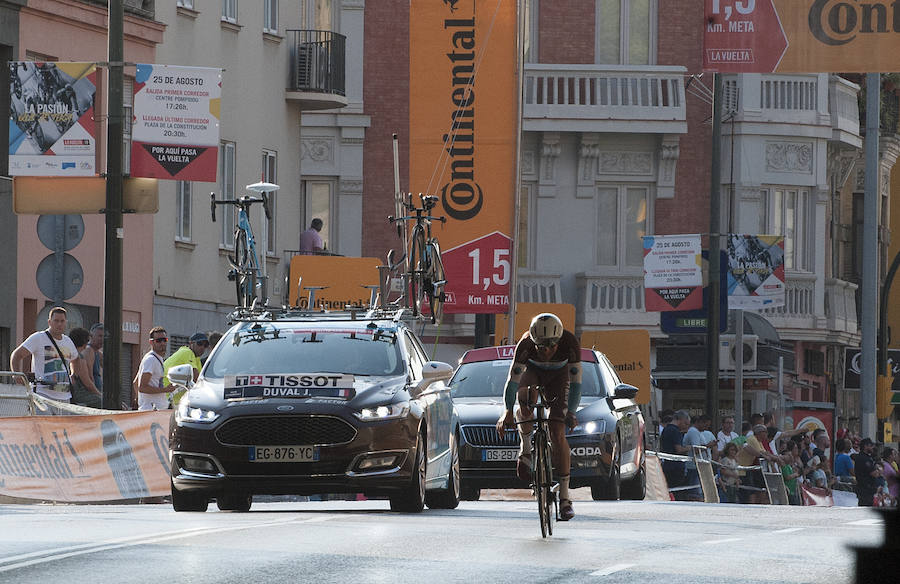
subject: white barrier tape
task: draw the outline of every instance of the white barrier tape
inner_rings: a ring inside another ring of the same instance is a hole
[[[100,409],[68,403],[58,401],[50,399],[35,393],[31,393],[30,397],[35,404],[40,410],[47,411],[51,408],[68,412],[77,415],[104,415],[122,413],[121,411],[115,410]]]
[[[655,455],[662,460],[666,460],[683,462],[694,461],[693,457],[689,456],[657,452],[648,450],[647,453]],[[737,470],[761,470],[761,465],[747,466],[740,465],[736,467],[731,467]],[[722,466],[720,462],[713,460],[706,461],[715,465]]]

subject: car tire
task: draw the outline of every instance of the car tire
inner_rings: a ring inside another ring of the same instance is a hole
[[[226,495],[223,495],[216,498],[217,507],[222,511],[247,512],[250,510],[252,503],[252,495],[246,494],[230,494]]]
[[[390,497],[390,511],[417,513],[422,512],[425,504],[425,473],[426,469],[425,440],[421,432],[416,440],[415,457],[409,485]]]
[[[470,501],[478,501],[480,498],[481,492],[480,488],[465,486],[467,485],[462,484],[460,488],[460,496],[461,500]]]
[[[642,460],[638,473],[634,478],[621,485],[621,498],[624,500],[644,500],[646,493],[646,474],[644,461]]]
[[[592,498],[595,500],[619,500],[621,495],[620,464],[620,442],[617,438],[615,445],[614,456],[611,465],[610,473],[608,477],[592,484],[591,489]]]
[[[454,434],[450,436],[450,451],[452,458],[447,487],[443,489],[425,493],[425,502],[429,508],[436,509],[455,509],[459,504],[461,496],[460,489],[460,468],[458,444],[457,436]]]
[[[202,493],[183,492],[178,490],[172,484],[171,491],[171,497],[174,511],[179,512],[205,512],[208,507],[208,499],[206,495]]]

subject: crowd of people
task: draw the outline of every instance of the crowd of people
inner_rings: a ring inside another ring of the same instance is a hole
[[[695,446],[705,447],[715,470],[715,479],[720,502],[733,503],[769,503],[763,472],[781,472],[789,503],[793,505],[804,505],[804,492],[827,496],[832,495],[835,490],[855,493],[860,506],[897,506],[900,499],[900,457],[894,448],[887,446],[878,449],[873,441],[843,429],[838,431],[833,451],[830,437],[824,428],[779,430],[773,414],[752,414],[737,433],[733,416],[725,416],[717,433],[711,432],[712,417],[703,414],[692,417],[686,410],[662,411],[659,429],[659,449],[664,474],[671,492],[676,500],[703,501],[703,494],[694,456]],[[688,456],[687,460],[665,455]]]

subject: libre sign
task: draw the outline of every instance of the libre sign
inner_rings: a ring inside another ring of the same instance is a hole
[[[892,71],[896,69],[896,57],[900,44],[900,3],[895,1],[805,0],[705,0],[705,30],[703,64],[704,70],[728,73],[753,72],[814,72],[831,71],[854,72]]]

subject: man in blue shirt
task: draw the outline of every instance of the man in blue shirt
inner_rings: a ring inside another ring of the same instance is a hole
[[[660,437],[660,451],[664,453],[682,455],[689,450],[682,445],[682,434],[687,431],[690,424],[690,415],[684,410],[678,410],[673,415],[673,419],[664,429]],[[662,468],[670,489],[681,485],[684,481],[684,462],[662,459]]]

